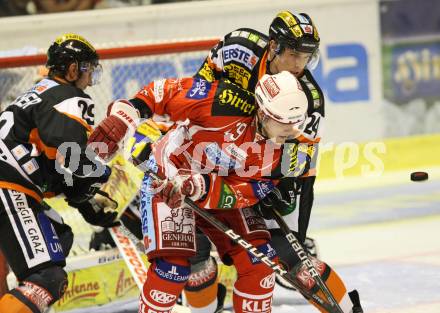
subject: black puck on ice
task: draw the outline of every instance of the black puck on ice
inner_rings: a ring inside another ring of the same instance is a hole
[[[423,181],[428,179],[428,173],[424,172],[415,172],[411,173],[410,177],[412,181]]]

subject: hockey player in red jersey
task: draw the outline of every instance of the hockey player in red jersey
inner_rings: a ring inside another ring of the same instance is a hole
[[[199,79],[184,79],[155,81],[140,91],[130,102],[140,110],[142,116],[147,117],[153,114],[167,115],[178,124],[159,141],[148,166],[167,178],[160,193],[152,194],[150,188],[156,187],[150,178],[146,178],[146,189],[141,201],[144,241],[151,264],[141,297],[140,312],[170,312],[187,280],[190,269],[188,258],[195,254],[195,226],[200,227],[216,245],[224,262],[236,265],[238,276],[234,292],[234,308],[236,312],[271,311],[271,301],[274,284],[274,275],[271,269],[249,256],[246,251],[227,240],[223,234],[205,222],[195,218],[193,212],[182,204],[184,195],[191,198],[201,207],[208,209],[218,218],[274,259],[276,255],[268,242],[270,237],[263,220],[250,207],[268,194],[286,169],[294,176],[306,173],[312,151],[307,143],[294,164],[290,164],[290,151],[283,151],[285,139],[298,137],[306,120],[307,98],[303,91],[303,86],[291,73],[283,72],[276,75],[263,75],[254,95],[225,80],[212,83]],[[108,134],[105,119],[91,136],[91,140],[114,143],[117,138]],[[283,169],[282,155],[287,156],[286,163],[291,165]]]
[[[318,143],[321,138],[321,131],[324,118],[324,97],[320,87],[314,78],[310,70],[318,63],[320,38],[316,27],[309,16],[304,13],[296,14],[286,11],[277,14],[269,27],[269,36],[248,28],[241,28],[229,33],[213,48],[195,76],[202,78],[210,82],[225,78],[253,93],[258,80],[265,74],[276,74],[284,70],[289,71],[304,83],[304,90],[309,101],[308,116],[304,131],[299,139],[304,142]],[[280,209],[292,230],[297,232],[299,240],[303,243],[311,255],[316,256],[316,248],[313,240],[306,237],[314,196],[313,186],[315,181],[314,164],[306,177],[296,178],[285,178],[283,182],[259,207],[269,204],[273,201],[277,201],[276,207]],[[194,279],[190,276],[189,282],[185,287],[186,296],[192,311],[200,313],[211,313],[222,308],[222,301],[217,301],[217,294],[220,299],[224,293],[223,286],[218,286],[215,260],[210,257],[211,246],[209,241],[200,231],[197,235],[198,245],[198,251],[196,256],[190,260],[194,277],[207,274],[206,279]],[[274,222],[268,219],[266,222],[271,230],[273,242],[282,245],[285,241],[284,237],[280,235]],[[135,221],[128,224],[132,232],[137,233],[131,226],[139,221]],[[126,221],[126,215],[122,215],[122,221]],[[144,150],[143,155],[149,155]]]
[[[175,80],[173,89],[162,87],[170,81],[158,81],[141,91],[136,98],[130,100],[130,103],[137,107],[144,117],[151,116],[151,112],[147,108],[143,96],[147,95],[155,101],[160,102],[165,100],[165,96],[170,97],[179,90],[189,98],[194,97],[200,100],[204,100],[208,95],[213,86],[221,85],[216,90],[213,102],[218,106],[203,106],[205,110],[210,110],[214,114],[221,112],[226,116],[232,115],[231,110],[244,110],[251,114],[256,111],[248,106],[250,101],[237,97],[237,93],[222,89],[227,87],[230,83],[223,81],[217,82],[211,85],[205,81],[200,81],[192,85],[191,91],[187,90],[188,86],[182,82],[188,80]],[[362,312],[359,302],[358,296],[356,292],[348,293],[343,282],[332,268],[325,263],[317,259],[313,259],[314,264],[316,265],[323,279],[343,309],[347,313],[355,312],[357,313]],[[308,289],[312,288],[312,292],[319,294],[319,288],[310,284],[310,278],[307,274],[308,272],[302,267],[298,257],[292,252],[290,247],[286,240],[274,241],[272,237],[271,246],[276,248],[282,256],[281,260],[285,266],[298,281]],[[160,246],[162,237],[155,232],[154,224],[150,222],[155,220],[157,215],[149,213],[151,211],[144,209],[151,206],[152,202],[148,195],[150,181],[147,178],[143,197],[141,200],[142,230],[144,234],[144,240],[145,246],[149,248]],[[193,232],[193,225],[189,223],[185,222],[185,217],[191,216],[191,211],[187,210],[175,210],[170,212],[160,224],[168,230],[165,240],[175,237],[178,238],[182,232],[188,231],[188,227]],[[284,151],[290,151],[288,164],[302,167],[308,169],[313,155],[313,149],[295,148],[299,142],[295,141],[296,144],[291,145],[285,144]],[[227,208],[234,204],[237,199],[246,199],[243,192],[232,192],[228,186],[219,190],[215,190],[220,197],[220,200],[216,199],[213,202],[218,204]],[[266,187],[262,189],[270,193],[252,207],[264,213],[270,205],[280,208],[278,196],[274,198]],[[103,127],[99,126],[97,130],[97,135],[100,139],[95,138],[94,141],[99,141],[110,142],[111,145],[115,146],[114,142],[118,142],[118,138],[106,135],[105,129],[111,129],[105,125]],[[154,113],[169,115],[173,121],[173,114],[182,114],[182,111],[188,111],[188,107],[181,105],[174,108],[176,112],[166,112],[162,110],[154,111]],[[276,177],[282,177],[280,184],[272,188],[278,193],[284,188],[282,184],[290,182],[283,177],[290,175],[281,172]],[[211,157],[219,162],[226,159],[221,153],[211,153]],[[204,121],[207,117],[202,114],[195,114],[200,121]],[[175,146],[185,146],[183,141],[174,142]],[[240,150],[232,150],[235,151],[234,155],[243,157],[243,153],[236,153]],[[307,174],[307,171],[299,172],[298,175],[303,176]],[[270,233],[277,236],[282,239],[282,234]],[[224,256],[223,261],[227,262],[231,260]],[[203,185],[203,180],[196,179],[196,181]],[[231,136],[229,132],[225,132],[226,137]],[[202,149],[202,151],[211,152],[211,148],[206,150]],[[166,155],[163,159],[162,163],[166,163]],[[161,266],[166,267],[166,263],[160,263]],[[252,201],[247,201],[247,205],[251,205]],[[178,154],[185,153],[182,149]],[[180,138],[173,135],[173,139]],[[105,119],[102,124],[107,124]],[[168,269],[172,267],[168,263]],[[157,271],[163,273],[163,269]],[[196,188],[197,194],[200,189]],[[306,151],[305,155],[300,153]],[[176,246],[170,244],[171,248]],[[225,104],[232,104],[232,107]],[[171,197],[172,202],[176,201]],[[178,197],[177,201],[182,201]],[[228,165],[232,162],[226,162]],[[303,82],[299,83],[303,86]]]
[[[95,212],[88,200],[92,198],[100,184],[106,181],[109,175],[109,169],[98,160],[86,155],[87,134],[92,131],[94,102],[83,90],[98,82],[100,70],[97,53],[91,44],[81,36],[74,34],[66,34],[56,39],[48,50],[48,60],[49,76],[21,95],[0,114],[0,248],[19,282],[18,286],[0,298],[0,313],[38,313],[47,312],[48,308],[62,296],[67,286],[67,275],[63,268],[73,241],[73,234],[70,228],[54,210],[43,206],[42,199],[49,196],[63,193],[70,204],[76,206],[87,221],[102,225],[103,221],[111,223],[117,213]],[[85,168],[97,170],[92,173]]]

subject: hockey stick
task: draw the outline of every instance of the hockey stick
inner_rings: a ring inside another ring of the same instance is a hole
[[[115,227],[108,228],[109,232],[121,254],[121,255],[140,290],[142,290],[143,285],[147,277],[148,268],[145,265],[135,245],[128,236],[121,232],[118,226],[113,226]]]
[[[144,283],[147,278],[148,269],[138,252],[136,246],[130,238],[125,234],[121,230],[119,226],[115,226],[108,229],[126,264],[140,291],[142,292]],[[189,308],[177,304],[172,308],[172,313],[189,313],[191,312]]]
[[[344,313],[319,297],[318,295],[314,294],[307,290],[305,290],[299,286],[298,282],[288,275],[288,272],[283,269],[280,265],[275,263],[263,253],[259,251],[256,247],[244,239],[242,237],[213,216],[206,210],[199,208],[197,204],[186,196],[183,201],[196,213],[206,221],[229,237],[234,243],[238,244],[242,247],[249,253],[261,262],[272,269],[275,273],[281,276],[293,286],[308,300],[310,300],[325,310],[330,313]],[[156,180],[162,181],[163,179],[149,169],[145,169],[145,172],[152,178]]]
[[[312,278],[323,293],[326,297],[328,301],[333,307],[335,312],[344,313],[342,309],[324,282],[305,251],[300,243],[288,226],[279,212],[272,207],[269,207],[275,220],[276,221],[285,237],[290,244],[295,254],[297,255],[301,262],[307,269]]]

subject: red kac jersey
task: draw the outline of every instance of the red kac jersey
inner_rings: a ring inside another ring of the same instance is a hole
[[[277,183],[279,178],[286,176],[286,171],[296,176],[304,174],[308,169],[306,165],[310,163],[310,155],[314,151],[306,144],[296,144],[296,150],[289,146],[279,146],[257,134],[255,115],[257,109],[253,94],[226,80],[222,80],[211,83],[197,78],[156,80],[142,89],[135,98],[145,103],[151,113],[169,117],[176,125],[155,147],[154,154],[159,167],[169,178],[185,170],[209,175],[210,186],[208,194],[200,204],[206,208],[241,208],[251,206],[267,195]]]

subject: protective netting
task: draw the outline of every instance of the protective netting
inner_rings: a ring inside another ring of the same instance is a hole
[[[102,118],[108,104],[113,100],[133,96],[143,85],[148,83],[155,79],[164,78],[191,76],[195,73],[208,53],[205,51],[197,51],[184,53],[164,54],[152,56],[109,59],[100,61],[103,67],[103,76],[100,84],[87,89],[85,92],[91,95],[95,102],[95,120],[98,121]],[[28,66],[24,67],[15,67],[4,69],[0,69],[0,101],[2,109],[16,98],[21,93],[25,91],[32,86],[34,82],[41,78],[42,70],[43,66]]]

